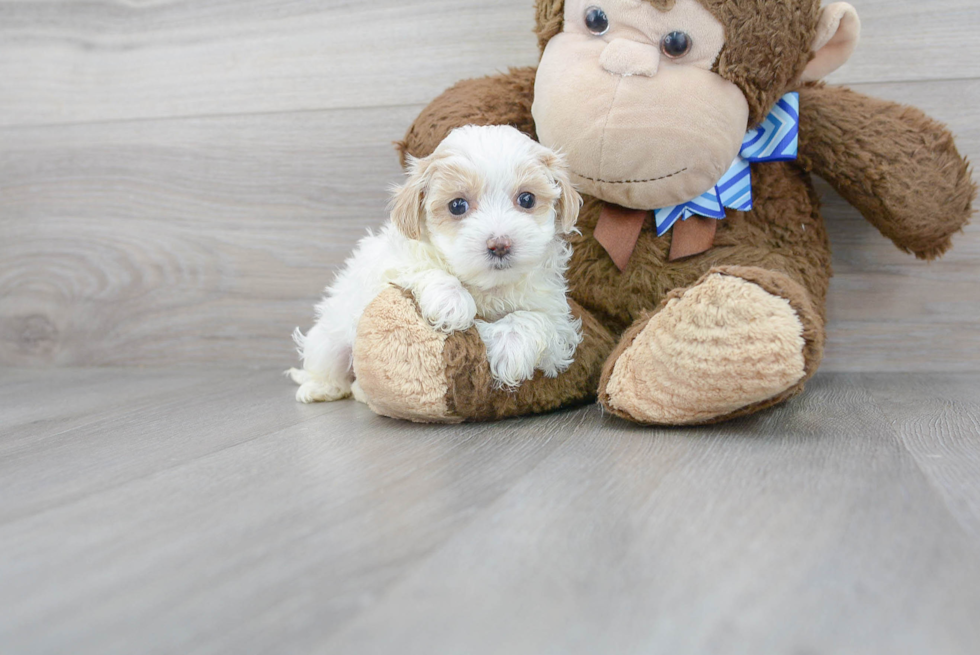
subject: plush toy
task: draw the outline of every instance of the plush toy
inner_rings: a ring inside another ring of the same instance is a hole
[[[380,414],[426,422],[476,421],[543,412],[596,399],[613,414],[641,424],[678,425],[718,422],[767,408],[799,394],[820,363],[825,337],[825,303],[831,272],[830,246],[810,173],[823,177],[899,248],[925,260],[941,256],[970,217],[976,188],[948,130],[917,110],[819,82],[849,59],[861,31],[857,12],[845,2],[821,8],[819,0],[537,0],[537,32],[542,51],[539,67],[457,84],[423,110],[402,144],[403,155],[426,156],[452,128],[466,124],[510,124],[565,154],[585,200],[568,275],[574,313],[582,319],[584,336],[573,367],[557,378],[539,376],[513,391],[494,387],[476,330],[445,335],[427,327],[410,296],[394,288],[377,297],[361,319],[353,366],[367,403]]]

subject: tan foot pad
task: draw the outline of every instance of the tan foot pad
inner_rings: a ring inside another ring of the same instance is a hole
[[[354,370],[358,387],[359,400],[366,401],[372,410],[381,415],[419,422],[456,423],[459,419],[451,415],[447,405],[446,363],[443,354],[446,335],[432,329],[422,318],[412,297],[401,289],[391,288],[381,293],[367,308],[360,321],[354,348]]]
[[[775,397],[800,382],[805,374],[803,325],[788,301],[738,277],[714,273],[678,298],[672,299],[653,317],[616,361],[603,395],[604,404],[614,412],[642,423],[672,425],[704,423],[733,413],[740,409]]]

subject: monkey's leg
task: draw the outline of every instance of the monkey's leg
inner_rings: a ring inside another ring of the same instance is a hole
[[[653,425],[687,425],[719,422],[775,405],[801,392],[805,382],[816,371],[822,352],[825,328],[808,292],[787,274],[756,267],[722,266],[713,268],[693,286],[672,292],[656,311],[638,320],[625,334],[604,367],[598,399],[611,412],[634,422]]]
[[[422,318],[413,297],[400,289],[392,288],[383,293],[369,305],[359,324],[354,350],[354,372],[364,400],[377,414],[424,423],[452,423],[495,420],[508,417],[547,412],[560,408],[594,401],[603,364],[615,345],[615,338],[588,312],[570,301],[574,315],[582,319],[584,339],[576,351],[575,361],[569,369],[556,378],[547,378],[538,370],[534,378],[513,391],[496,388],[487,363],[485,348],[475,328],[447,335],[433,330]]]

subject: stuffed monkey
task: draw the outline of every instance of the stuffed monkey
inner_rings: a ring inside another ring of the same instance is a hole
[[[822,176],[900,249],[926,260],[941,256],[970,217],[976,186],[948,131],[919,111],[819,82],[847,61],[859,40],[860,23],[855,9],[843,1],[822,8],[815,0],[536,0],[536,29],[542,52],[539,66],[456,84],[421,113],[401,145],[402,155],[427,156],[453,128],[467,124],[508,124],[563,152],[585,200],[568,275],[573,312],[582,319],[584,338],[572,367],[556,379],[538,375],[515,390],[495,389],[476,329],[445,336],[423,322],[411,297],[394,288],[374,300],[360,324],[353,367],[365,401],[379,414],[425,422],[479,421],[543,412],[598,399],[610,413],[644,425],[685,425],[717,422],[762,410],[798,395],[821,361],[825,335],[825,304],[831,272],[831,252],[811,174]]]

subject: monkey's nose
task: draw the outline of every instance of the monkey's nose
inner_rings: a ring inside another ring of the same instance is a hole
[[[496,237],[488,239],[487,243],[488,253],[497,258],[503,258],[508,255],[512,247],[512,242],[509,237],[504,236],[502,237]]]
[[[604,49],[600,57],[599,62],[603,69],[610,73],[621,76],[629,76],[636,75],[650,77],[654,77],[659,70],[660,52],[658,48],[652,45],[622,38],[618,38],[611,41]]]

